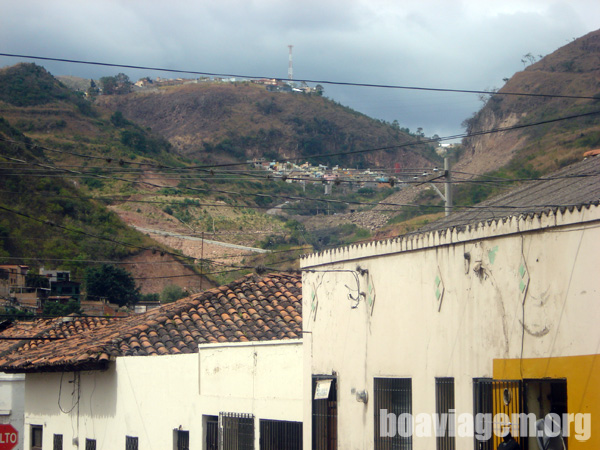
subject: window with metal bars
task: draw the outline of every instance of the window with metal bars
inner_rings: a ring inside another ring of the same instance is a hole
[[[213,416],[207,415],[203,416],[204,422],[206,426],[206,450],[219,450],[219,439],[218,416]]]
[[[41,450],[42,448],[43,426],[39,425],[31,425],[30,432],[31,430],[31,450]]]
[[[53,450],[63,450],[63,435],[61,434],[54,434],[53,439]]]
[[[495,450],[494,446],[493,439],[483,440],[482,438],[485,434],[486,427],[491,430],[493,426],[492,419],[494,410],[493,407],[493,400],[492,379],[488,378],[473,378],[473,397],[474,427],[474,450]]]
[[[85,450],[96,450],[96,440],[94,439],[86,439],[85,446]]]
[[[138,437],[126,436],[126,441],[125,450],[138,450]]]
[[[219,441],[221,450],[254,450],[254,417],[252,414],[234,413],[225,413],[223,412],[219,414],[219,430],[220,436]]]
[[[374,446],[375,450],[408,450],[412,449],[412,401],[412,380],[408,378],[374,378]],[[398,429],[398,417],[408,417],[400,422],[406,425],[403,430]],[[409,416],[401,416],[405,413]]]
[[[449,377],[435,379],[435,389],[436,411],[437,416],[436,425],[436,446],[437,450],[455,450],[455,439],[454,424],[455,410],[454,387],[454,378]]]
[[[175,430],[175,450],[189,450],[189,431],[179,430]]]
[[[312,382],[312,450],[330,450],[337,449],[337,385],[336,378],[330,375],[326,376],[314,375]],[[322,394],[322,390],[318,385],[323,383],[328,384],[328,391],[326,395],[316,395],[318,390]]]
[[[277,450],[281,449],[292,450],[302,450],[302,423],[300,422],[260,419],[260,450]]]

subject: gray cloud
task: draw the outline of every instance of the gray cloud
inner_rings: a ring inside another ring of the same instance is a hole
[[[521,57],[528,52],[545,55],[600,26],[600,2],[589,0],[543,0],[488,2],[473,0],[308,0],[301,2],[278,0],[165,1],[149,0],[92,0],[81,2],[66,0],[26,0],[22,1],[0,0],[3,13],[0,19],[1,52],[200,71],[287,77],[288,44],[294,44],[294,73],[296,78],[469,89],[500,87],[503,79],[522,69]],[[460,123],[480,106],[475,95],[427,93],[333,86],[326,86],[326,95],[371,116],[388,121],[397,119],[403,127],[423,127],[427,134],[449,135],[461,132]],[[118,69],[39,62],[56,75],[65,74],[96,78],[122,71]],[[125,71],[133,80],[151,74],[135,71]],[[0,66],[16,64],[18,59],[0,57]]]

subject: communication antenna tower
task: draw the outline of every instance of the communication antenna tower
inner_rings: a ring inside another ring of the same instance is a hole
[[[288,45],[289,51],[289,57],[288,74],[288,78],[291,82],[293,79],[293,70],[292,51],[293,45]]]

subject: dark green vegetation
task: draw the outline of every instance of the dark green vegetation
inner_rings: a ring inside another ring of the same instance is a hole
[[[0,70],[0,258],[1,263],[26,264],[35,272],[40,267],[70,270],[75,281],[82,281],[85,270],[95,260],[119,260],[137,253],[143,248],[163,248],[155,242],[124,224],[119,217],[108,209],[105,201],[93,199],[94,194],[105,190],[110,192],[128,187],[127,183],[119,181],[109,172],[124,171],[131,167],[127,160],[147,161],[152,164],[171,163],[182,165],[170,152],[172,148],[167,141],[128,121],[117,113],[107,114],[97,109],[81,95],[68,90],[42,68],[32,64],[21,64]]]
[[[303,249],[309,248],[315,251],[320,251],[330,247],[345,245],[362,240],[366,240],[370,237],[370,233],[354,224],[347,224],[339,225],[334,227],[308,231],[303,224],[292,219],[285,222],[284,226],[290,233],[283,235],[270,235],[264,238],[260,243],[261,248],[280,251],[282,250],[298,248]]]
[[[189,295],[179,286],[171,284],[164,287],[162,291],[158,297],[161,303],[165,304],[173,302]]]
[[[58,263],[62,267],[73,271],[74,278],[81,278],[88,260],[109,259],[120,259],[138,251],[138,247],[157,245],[144,236],[128,227],[113,213],[100,203],[85,197],[73,184],[57,176],[47,169],[48,163],[44,152],[29,139],[0,118],[0,170],[2,174],[0,178],[0,262],[5,263],[23,263],[35,268],[43,265],[43,259],[65,260]],[[28,161],[28,166],[17,161]]]
[[[370,205],[383,200],[394,192],[394,188],[362,188],[354,189],[348,182],[340,185],[333,185],[331,194],[324,196],[320,199],[323,188],[317,184],[308,186],[306,190],[307,196],[311,198],[310,200],[301,200],[286,203],[282,208],[291,215],[312,216],[322,214],[328,215],[342,213],[361,211],[371,209]]]
[[[71,314],[76,314],[78,315],[82,313],[79,301],[72,299],[65,304],[55,301],[47,301],[45,302],[42,314],[44,316],[57,316],[65,316]]]
[[[107,264],[103,264],[98,267],[87,267],[85,274],[85,282],[88,299],[95,300],[106,300],[111,303],[121,306],[132,305],[138,302],[140,298],[140,293],[135,281],[127,271],[119,267]]]

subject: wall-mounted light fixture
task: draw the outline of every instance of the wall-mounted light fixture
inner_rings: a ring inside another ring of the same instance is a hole
[[[368,392],[365,390],[361,390],[363,391],[357,391],[356,394],[356,400],[365,404],[369,403],[368,402]]]

